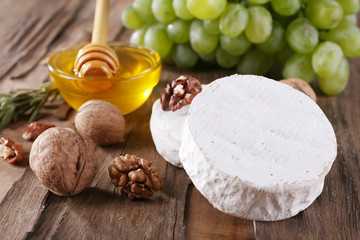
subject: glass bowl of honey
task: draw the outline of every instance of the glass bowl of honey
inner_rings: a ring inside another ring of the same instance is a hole
[[[76,110],[86,101],[95,99],[107,101],[117,106],[123,114],[127,114],[139,108],[149,97],[153,89],[159,83],[161,68],[161,59],[158,53],[150,49],[137,45],[121,42],[113,42],[108,45],[117,53],[121,66],[121,70],[113,78],[105,79],[87,79],[78,77],[74,72],[74,61],[79,50],[88,43],[80,43],[63,49],[57,52],[50,57],[48,67],[50,75],[50,79],[54,85],[60,92],[65,101]]]

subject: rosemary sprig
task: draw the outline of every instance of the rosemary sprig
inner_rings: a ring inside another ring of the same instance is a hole
[[[43,83],[38,89],[18,89],[13,93],[0,93],[0,131],[9,123],[18,119],[26,114],[30,114],[29,122],[35,121],[34,120],[41,109],[48,101],[51,102],[55,100],[58,97],[59,93],[58,89],[55,88],[50,81]]]

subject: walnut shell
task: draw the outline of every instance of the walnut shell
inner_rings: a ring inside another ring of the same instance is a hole
[[[54,127],[47,130],[40,135],[34,142],[32,146],[29,159],[29,163],[32,170],[45,187],[57,195],[64,196],[74,195],[79,193],[90,185],[96,173],[97,165],[97,161],[94,157],[94,146],[92,142],[83,138],[75,129]]]
[[[83,137],[91,139],[95,143],[99,145],[108,145],[116,143],[122,141],[125,133],[126,127],[125,120],[122,114],[118,108],[114,105],[110,103],[104,101],[98,100],[90,100],[82,105],[79,109],[75,117],[75,126],[78,131]]]

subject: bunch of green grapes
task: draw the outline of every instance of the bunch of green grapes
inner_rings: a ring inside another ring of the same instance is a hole
[[[236,68],[238,73],[263,75],[267,73],[275,63],[280,63],[283,67],[282,73],[284,78],[290,78],[295,77],[303,79],[309,83],[317,77],[320,88],[325,94],[335,95],[343,91],[347,84],[349,76],[349,65],[347,57],[360,57],[360,31],[357,25],[356,13],[360,10],[360,0],[134,0],[133,4],[126,9],[122,15],[123,24],[128,28],[135,30],[131,37],[130,42],[142,45],[157,51],[164,60],[173,62],[181,68],[190,68],[194,66],[200,61],[218,65],[224,68]]]

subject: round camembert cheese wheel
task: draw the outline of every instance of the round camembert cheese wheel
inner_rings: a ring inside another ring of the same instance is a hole
[[[156,148],[158,152],[165,160],[178,167],[182,167],[179,157],[179,150],[181,143],[183,126],[189,109],[190,105],[183,106],[183,107],[175,111],[164,111],[161,106],[160,99],[157,99],[153,105],[152,112],[150,120],[150,128],[153,140],[155,144]]]
[[[337,147],[336,138],[332,126],[318,105],[306,95],[289,86],[264,77],[249,75],[235,75],[215,80],[195,98],[190,107],[184,126],[182,142],[179,152],[180,158],[184,168],[196,187],[210,202],[213,206],[222,211],[233,215],[249,219],[269,221],[285,219],[295,215],[309,206],[321,194],[324,183],[324,179],[337,155]]]

